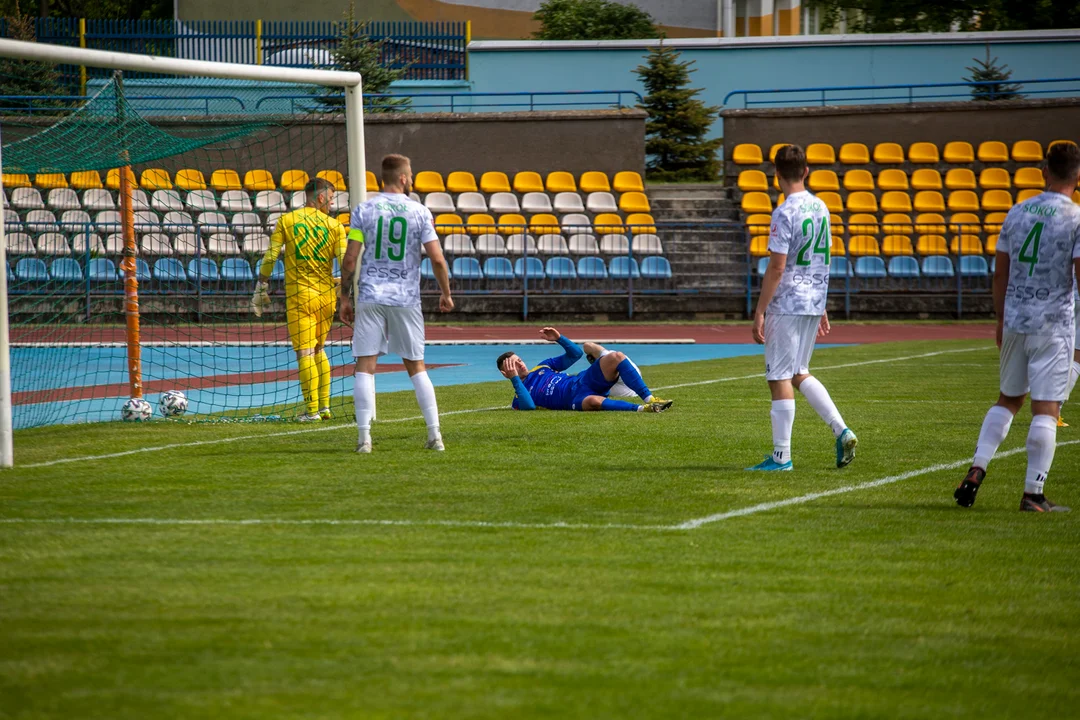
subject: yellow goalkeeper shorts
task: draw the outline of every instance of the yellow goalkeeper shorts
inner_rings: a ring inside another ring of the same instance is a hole
[[[287,301],[286,315],[290,339],[295,351],[314,348],[325,340],[332,326],[336,308],[336,297],[333,292],[316,294],[301,293]]]

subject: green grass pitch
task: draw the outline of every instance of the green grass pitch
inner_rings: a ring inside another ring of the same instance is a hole
[[[738,379],[664,390],[677,404],[665,415],[483,411],[444,416],[445,455],[423,452],[424,430],[418,415],[412,393],[380,395],[373,456],[354,455],[355,429],[241,424],[53,427],[16,434],[17,468],[0,476],[0,718],[489,718],[570,717],[1059,718],[1080,715],[1080,444],[1059,446],[1046,494],[1078,511],[1045,517],[1017,512],[1026,460],[1022,452],[995,461],[974,509],[958,509],[950,496],[964,469],[929,471],[875,487],[843,489],[970,458],[983,414],[996,395],[997,353],[986,342],[885,344],[820,350],[813,365],[862,443],[854,465],[837,471],[831,433],[799,398],[793,445],[795,473],[743,473],[770,450],[768,395],[759,356],[644,368],[653,388],[724,378]],[[443,413],[509,403],[508,383],[438,388]],[[681,529],[687,521],[832,490],[836,494]],[[172,449],[39,467],[25,465],[169,444]],[[1080,410],[1066,409],[1059,442],[1080,440]],[[1023,447],[1030,414],[1023,410],[1001,450]]]

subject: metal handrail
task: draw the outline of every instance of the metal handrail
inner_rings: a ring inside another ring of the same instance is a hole
[[[410,99],[409,108],[429,108],[449,106],[449,111],[454,112],[457,107],[464,106],[456,99],[467,99],[495,97],[528,97],[528,102],[501,102],[479,103],[471,102],[463,105],[468,108],[487,107],[528,107],[531,112],[536,107],[595,105],[595,102],[538,102],[537,98],[556,96],[583,96],[614,95],[617,109],[633,106],[623,102],[623,95],[633,96],[639,102],[644,102],[643,96],[636,90],[590,90],[588,91],[530,91],[502,92],[457,92],[435,93],[419,92],[413,93],[369,94],[364,96],[365,106],[378,106],[378,100]],[[257,111],[264,102],[275,100],[289,100],[291,112],[296,110],[296,101],[301,100],[311,103],[318,96],[310,95],[277,95],[262,98],[254,105]],[[419,104],[412,101],[416,98],[449,98],[449,103]],[[332,95],[324,98],[336,98]]]
[[[43,112],[54,111],[72,111],[77,110],[76,103],[83,103],[89,99],[86,95],[55,95],[51,96],[39,95],[8,95],[0,97],[0,103],[7,101],[27,101],[27,106],[10,107],[0,106],[0,113],[15,111]],[[178,97],[174,96],[132,95],[125,95],[125,99],[129,101],[159,101],[182,102],[195,100],[203,101],[205,115],[210,116],[209,101],[230,101],[238,103],[241,110],[246,110],[246,105],[241,99],[235,96],[224,95],[204,96],[203,95]],[[66,102],[74,103],[72,107],[46,107],[34,108],[33,101]]]

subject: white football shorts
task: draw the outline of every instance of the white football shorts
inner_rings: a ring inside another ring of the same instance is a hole
[[[420,361],[424,360],[425,336],[424,320],[420,306],[408,307],[389,306],[372,303],[357,302],[352,349],[353,357],[380,356],[390,352],[398,355],[407,360]]]
[[[1000,354],[1000,392],[1006,396],[1017,397],[1030,393],[1032,401],[1052,401],[1061,402],[1066,400],[1072,362],[1072,350],[1067,336],[1038,335],[1027,335],[1004,330]]]
[[[764,334],[765,338],[766,381],[786,380],[809,372],[809,363],[814,349],[821,316],[813,315],[789,315],[769,313],[766,317]]]

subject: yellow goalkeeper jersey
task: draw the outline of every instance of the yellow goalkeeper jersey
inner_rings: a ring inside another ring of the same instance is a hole
[[[270,245],[263,259],[260,271],[261,280],[267,280],[280,253],[284,252],[285,285],[286,297],[291,298],[301,293],[322,294],[334,291],[333,260],[335,256],[341,263],[346,247],[346,230],[340,222],[315,208],[306,207],[285,214],[281,216],[271,237]]]

